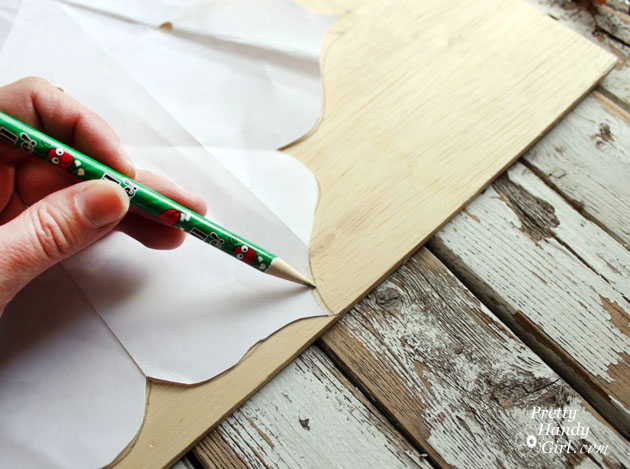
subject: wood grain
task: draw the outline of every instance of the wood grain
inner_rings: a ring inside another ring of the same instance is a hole
[[[230,467],[259,468],[376,467],[401,468],[417,467],[432,468],[418,453],[347,380],[318,348],[312,346],[198,444],[191,453],[206,468],[226,468]]]
[[[548,184],[564,196],[577,209],[588,218],[595,222],[624,245],[630,249],[630,187],[628,180],[630,173],[630,115],[602,94],[595,92],[579,105],[533,148],[524,157],[525,162]]]
[[[523,165],[517,164],[441,230],[429,244],[430,248],[487,304],[538,353],[550,363],[627,437],[630,432],[630,253],[596,225],[584,218],[563,199]]]
[[[609,94],[614,96],[626,105],[630,107],[630,46],[616,39],[598,28],[596,20],[594,7],[590,0],[581,1],[559,0],[524,0],[526,1],[562,24],[572,29],[617,57],[618,62],[614,68],[601,82],[600,88]]]
[[[484,306],[425,248],[418,253],[343,318],[319,340],[334,360],[391,419],[441,467],[489,468],[494,467],[527,467],[532,468],[571,467],[578,462],[569,455],[524,453],[519,435],[532,423],[530,412],[533,406],[578,408],[581,421],[590,427],[598,442],[611,445],[611,450],[604,458],[595,458],[596,464],[616,466],[630,458],[630,444],[601,419],[581,397],[515,336]]]
[[[287,150],[314,170],[321,187],[311,246],[311,264],[321,298],[332,313],[344,312],[415,250],[416,248],[538,138],[614,65],[613,57],[519,0],[482,0],[472,3],[402,1],[396,2],[347,0],[335,2],[311,0],[302,3],[343,14],[326,36],[323,57],[325,107],[321,121],[312,134]],[[267,381],[336,320],[333,316],[296,322],[262,343],[233,369],[207,383],[190,388],[152,383],[145,421],[138,437],[118,463],[118,467],[163,466],[170,463]]]

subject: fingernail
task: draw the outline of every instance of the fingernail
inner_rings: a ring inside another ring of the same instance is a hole
[[[86,187],[76,195],[76,205],[81,215],[91,223],[94,227],[99,228],[115,222],[124,217],[128,210],[129,206],[129,199],[123,189],[111,182],[105,181],[92,181],[83,183]]]
[[[192,192],[178,184],[174,182],[170,182],[183,194],[181,194],[184,198],[188,199],[197,205],[204,205],[205,207],[205,202],[203,198],[197,194]]]
[[[198,196],[182,186],[176,182],[171,180],[170,183],[171,184],[179,191],[185,196],[189,198],[194,198],[198,197]]]
[[[120,150],[120,155],[124,161],[128,169],[125,172],[126,175],[130,177],[135,177],[135,166],[132,159],[131,158],[123,147],[121,145]]]

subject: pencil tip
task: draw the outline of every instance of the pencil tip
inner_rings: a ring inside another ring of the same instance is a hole
[[[315,284],[280,258],[275,257],[273,260],[269,268],[264,272],[266,273],[287,280],[313,288],[316,288]]]

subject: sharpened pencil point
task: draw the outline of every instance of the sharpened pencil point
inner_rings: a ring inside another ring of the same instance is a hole
[[[306,277],[293,268],[291,266],[281,259],[276,257],[273,260],[269,268],[264,272],[266,273],[287,280],[313,288],[317,287]]]

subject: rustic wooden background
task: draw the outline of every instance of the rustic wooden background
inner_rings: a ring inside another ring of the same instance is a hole
[[[435,235],[433,239],[296,360],[198,444],[175,468],[277,467],[300,468],[339,467],[576,467],[630,467],[630,182],[630,24],[623,0],[611,1],[605,6],[583,1],[526,0],[620,58],[615,71],[521,159]],[[583,424],[590,427],[588,442],[610,446],[606,455],[522,454],[517,438],[530,421],[527,411],[534,405],[577,408]]]

